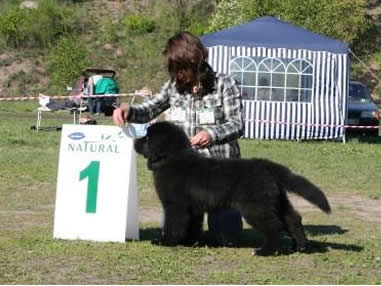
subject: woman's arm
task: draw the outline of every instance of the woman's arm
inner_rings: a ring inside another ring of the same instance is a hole
[[[113,116],[113,120],[116,125],[122,125],[121,122],[125,123],[126,121],[130,122],[139,123],[144,123],[148,122],[152,120],[164,111],[169,107],[169,94],[170,80],[164,84],[159,94],[155,94],[152,98],[145,100],[142,104],[129,105],[125,103],[115,110]]]

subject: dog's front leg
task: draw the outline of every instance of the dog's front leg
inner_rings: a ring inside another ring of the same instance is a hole
[[[188,225],[186,234],[185,235],[184,245],[189,246],[194,246],[198,241],[199,243],[200,239],[202,232],[203,218],[203,214],[196,214],[192,213],[190,217]]]
[[[186,210],[189,209],[185,206],[173,205],[164,205],[165,220],[163,230],[162,237],[159,241],[153,242],[161,245],[172,246],[184,243],[190,219],[190,213]]]

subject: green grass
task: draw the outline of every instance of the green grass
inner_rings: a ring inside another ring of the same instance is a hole
[[[26,102],[16,106],[0,103],[0,284],[381,284],[381,253],[379,208],[360,215],[357,203],[349,199],[353,196],[376,206],[380,197],[381,175],[381,141],[365,142],[356,139],[344,144],[340,142],[302,142],[278,141],[240,140],[243,156],[268,158],[286,165],[296,172],[302,174],[321,187],[332,200],[333,213],[328,216],[313,208],[300,207],[305,227],[312,246],[308,252],[264,258],[251,256],[251,248],[259,246],[262,240],[260,235],[246,226],[239,244],[234,247],[178,247],[170,248],[151,245],[150,240],[160,235],[158,218],[140,223],[140,241],[121,243],[100,243],[84,241],[53,240],[53,221],[60,131],[38,132],[29,129],[35,124],[36,112],[27,112],[36,108],[36,103]],[[146,208],[157,207],[159,203],[153,190],[151,173],[146,169],[145,162],[139,155],[138,160],[138,182],[140,206]],[[53,126],[71,122],[71,115],[45,115],[43,124]],[[111,124],[111,118],[102,118],[98,121],[103,124]],[[286,248],[290,241],[285,237],[283,242]]]

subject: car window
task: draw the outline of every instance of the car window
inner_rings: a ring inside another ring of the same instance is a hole
[[[371,99],[367,90],[364,86],[357,84],[350,84],[349,93],[349,100],[355,102],[370,102],[371,100]]]

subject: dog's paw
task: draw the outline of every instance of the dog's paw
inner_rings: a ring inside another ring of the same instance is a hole
[[[302,252],[302,253],[307,251],[307,247],[305,246],[301,246],[303,247],[296,247],[295,251],[298,252]]]
[[[151,242],[151,244],[156,245],[162,245],[162,243],[161,239],[152,239]]]
[[[294,252],[306,252],[307,250],[308,242],[305,242],[301,244],[297,244],[295,241],[292,246],[292,249],[290,249]]]
[[[256,248],[254,249],[253,250],[252,255],[259,256],[275,256],[279,255],[279,251],[278,250],[270,249],[272,250],[261,248]]]
[[[151,240],[151,242],[153,245],[164,246],[174,246],[178,244],[174,242],[173,241],[161,238],[162,239],[155,239]]]

